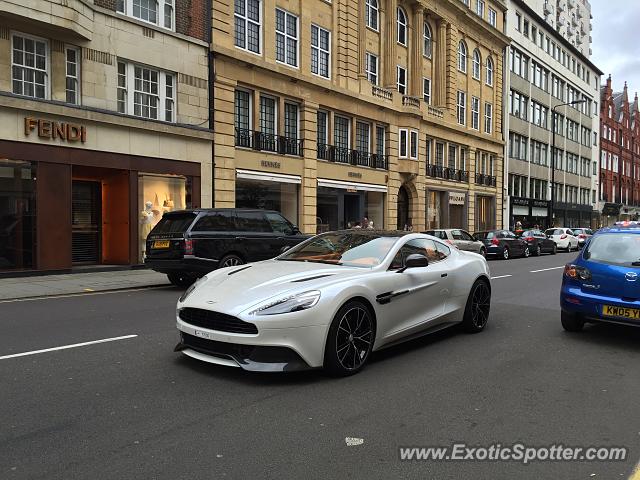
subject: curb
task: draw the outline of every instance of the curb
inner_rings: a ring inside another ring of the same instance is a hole
[[[150,289],[155,289],[165,287],[171,287],[175,288],[175,286],[169,283],[162,284],[156,284],[124,287],[105,289],[86,291],[78,291],[66,293],[62,293],[27,296],[22,297],[0,298],[0,304],[4,303],[35,300],[42,299],[47,299],[64,298],[82,296],[87,296],[105,293],[115,293],[129,291],[138,291]]]

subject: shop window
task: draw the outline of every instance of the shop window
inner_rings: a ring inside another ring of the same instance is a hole
[[[48,65],[49,61],[48,44],[44,40],[33,37],[21,35],[12,35],[12,92],[18,95],[22,95],[35,98],[44,99],[48,98]]]
[[[236,206],[239,208],[254,208],[266,210],[271,210],[280,212],[286,219],[295,224],[298,219],[298,192],[299,188],[297,184],[268,181],[251,180],[238,178],[236,181]]]

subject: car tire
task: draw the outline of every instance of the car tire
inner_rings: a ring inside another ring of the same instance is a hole
[[[561,322],[564,329],[569,332],[578,332],[582,330],[585,322],[574,314],[569,313],[562,310],[561,315]]]
[[[508,248],[506,247],[504,247],[502,255],[502,259],[505,260],[509,260],[510,258],[510,252]]]
[[[556,255],[557,253],[557,244],[554,243],[554,244],[552,248],[551,253],[552,255]]]
[[[542,250],[540,244],[538,244],[535,251],[534,255],[540,257],[542,253]]]
[[[191,275],[186,274],[182,272],[177,273],[173,273],[167,274],[167,278],[173,285],[181,287],[187,287],[191,285],[195,281],[195,277]]]
[[[366,304],[357,300],[352,300],[347,302],[338,310],[330,326],[326,341],[323,367],[327,373],[333,376],[348,376],[359,372],[365,365],[371,353],[375,337],[375,324],[372,312]]]
[[[486,258],[486,250],[484,247],[480,249],[479,254]]]
[[[474,282],[466,303],[462,324],[462,328],[469,333],[478,333],[484,329],[489,318],[491,297],[491,291],[487,281],[479,279]]]
[[[228,254],[223,257],[220,261],[218,268],[230,267],[245,264],[245,261],[239,256],[235,254]]]
[[[525,258],[529,258],[530,256],[530,250],[528,246],[524,248],[523,257]]]

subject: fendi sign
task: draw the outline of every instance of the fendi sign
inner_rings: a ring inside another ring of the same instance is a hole
[[[87,135],[86,127],[78,124],[51,121],[29,117],[25,117],[24,122],[25,135],[28,136],[33,132],[37,132],[38,137],[50,139],[59,139],[70,143],[77,142],[86,143]]]

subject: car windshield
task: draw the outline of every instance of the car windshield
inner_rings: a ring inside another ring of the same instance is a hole
[[[601,234],[592,237],[584,254],[585,259],[616,265],[625,266],[640,266],[640,234],[622,233]]]
[[[153,229],[153,234],[168,233],[184,233],[189,227],[196,216],[196,213],[186,212],[184,213],[164,215]]]
[[[370,233],[362,233],[353,231],[345,232],[331,232],[319,235],[292,248],[277,258],[278,260],[323,263],[338,265],[369,268],[379,265],[387,255],[392,247],[398,240],[399,236],[386,236]]]
[[[561,235],[565,234],[564,230],[560,229],[549,229],[544,232],[548,235]]]

